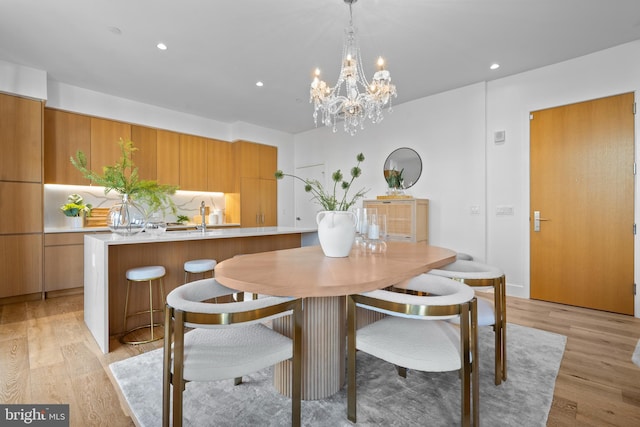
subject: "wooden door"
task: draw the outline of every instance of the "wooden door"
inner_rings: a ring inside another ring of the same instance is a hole
[[[630,93],[611,97],[533,112],[530,121],[531,159],[531,224],[530,228],[531,262],[531,298],[632,315],[634,311],[633,292],[634,268],[633,264],[634,226],[634,94]],[[535,222],[535,212],[539,212],[541,220]]]

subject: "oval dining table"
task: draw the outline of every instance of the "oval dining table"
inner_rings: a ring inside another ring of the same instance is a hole
[[[423,243],[399,242],[387,242],[387,252],[375,254],[366,253],[353,249],[348,257],[340,258],[325,257],[319,245],[236,256],[216,265],[215,278],[223,285],[241,291],[255,294],[304,298],[303,350],[302,367],[302,398],[306,400],[323,399],[339,391],[345,383],[346,295],[382,289],[433,269],[439,268],[454,261],[457,252]],[[274,370],[274,385],[283,394],[290,395],[290,360],[276,366]],[[274,321],[274,329],[290,335],[289,319]]]

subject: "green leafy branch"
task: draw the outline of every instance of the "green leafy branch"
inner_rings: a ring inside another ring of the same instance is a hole
[[[333,188],[328,192],[319,181],[314,179],[304,179],[292,174],[286,174],[281,170],[276,170],[275,175],[276,179],[281,179],[287,175],[304,183],[304,187],[305,191],[312,194],[312,199],[322,206],[324,210],[331,211],[346,211],[357,202],[356,201],[364,196],[368,190],[362,189],[358,191],[349,199],[348,194],[355,179],[361,176],[362,171],[359,164],[365,160],[365,156],[361,153],[356,156],[357,164],[350,171],[351,178],[348,182],[343,180],[344,177],[340,169],[339,169],[332,174]],[[344,192],[339,200],[336,196],[338,185]]]
[[[115,165],[103,167],[102,175],[87,168],[87,157],[82,151],[76,151],[76,157],[70,157],[71,162],[84,176],[95,184],[104,187],[104,193],[108,194],[112,189],[122,195],[127,194],[136,201],[146,205],[150,212],[160,210],[165,211],[168,207],[175,215],[176,207],[173,201],[169,196],[174,194],[178,187],[159,183],[154,180],[144,180],[139,178],[138,169],[133,163],[132,154],[138,150],[130,140],[124,141],[121,137],[118,142],[122,155]]]

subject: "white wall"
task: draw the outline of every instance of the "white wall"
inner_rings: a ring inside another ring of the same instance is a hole
[[[430,199],[430,243],[469,253],[479,260],[485,260],[485,140],[485,85],[480,83],[393,107],[393,112],[386,115],[383,121],[376,125],[369,124],[352,138],[339,127],[336,133],[325,127],[295,135],[295,167],[312,164],[325,163],[328,178],[338,168],[347,176],[355,163],[355,157],[361,151],[365,156],[365,161],[361,166],[364,174],[354,182],[356,189],[369,188],[367,199],[385,194],[387,187],[383,174],[383,165],[388,155],[398,147],[410,147],[417,151],[423,162],[423,172],[417,183],[409,190],[413,197]],[[480,215],[471,215],[471,206],[480,206]]]
[[[41,100],[47,100],[47,87],[46,72],[41,70],[14,64],[0,60],[0,92],[4,92]]]
[[[490,209],[501,204],[511,204],[515,206],[516,216],[507,219],[489,215],[487,231],[488,236],[488,258],[497,265],[504,266],[507,270],[510,294],[529,297],[529,112],[541,109],[624,93],[637,91],[640,87],[640,40],[586,56],[488,83],[487,108],[487,194]],[[507,141],[499,147],[491,142],[493,132],[499,129],[506,130]],[[636,246],[635,272],[637,284],[640,262]],[[636,296],[636,316],[640,318],[640,299]],[[640,129],[640,124],[636,114],[636,129]],[[639,209],[636,204],[636,223]],[[639,199],[636,186],[636,203]]]

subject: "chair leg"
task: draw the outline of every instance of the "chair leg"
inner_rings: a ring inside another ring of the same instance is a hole
[[[174,347],[173,351],[174,357],[173,367],[174,365],[173,380],[173,427],[182,427],[183,391],[185,387],[185,382],[183,378],[184,348],[184,313],[178,310],[174,310],[175,323],[174,330]]]
[[[403,377],[401,378],[406,378],[407,376],[407,370],[405,367],[397,366],[396,367],[399,376]]]
[[[171,309],[165,305],[164,336],[163,372],[163,427],[170,427],[170,421],[169,417],[170,413],[170,398],[172,380],[171,367],[171,338],[172,334],[171,327]]]
[[[125,300],[124,314],[123,319],[123,326],[122,330],[125,332],[127,331],[127,327],[128,307],[130,288],[130,282],[131,281],[127,280],[127,288]]]
[[[153,295],[152,280],[149,280],[149,292],[150,324],[150,339],[154,341],[154,321],[153,300]]]

